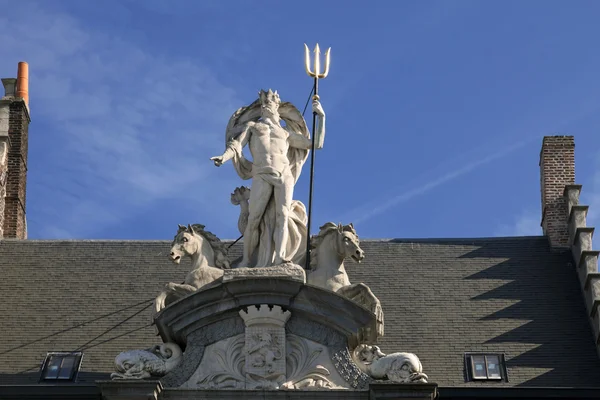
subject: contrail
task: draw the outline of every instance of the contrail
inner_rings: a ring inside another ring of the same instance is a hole
[[[473,170],[479,166],[483,165],[507,155],[522,147],[532,140],[531,139],[520,142],[488,156],[484,158],[470,163],[452,172],[446,174],[424,185],[399,195],[361,215],[356,219],[354,219],[355,223],[363,222],[403,202],[405,202],[434,188],[457,178]]]

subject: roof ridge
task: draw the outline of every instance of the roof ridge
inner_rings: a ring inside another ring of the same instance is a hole
[[[528,239],[541,239],[546,237],[542,235],[533,235],[529,236],[499,236],[477,237],[444,237],[422,238],[360,238],[361,242],[395,242],[400,243],[404,242],[413,243],[419,242],[454,241],[458,242],[467,241],[478,241]],[[42,243],[75,243],[79,242],[86,243],[123,243],[160,243],[171,242],[173,239],[21,239],[5,238],[0,240],[0,244],[3,242]],[[237,239],[221,239],[222,242],[233,242]]]

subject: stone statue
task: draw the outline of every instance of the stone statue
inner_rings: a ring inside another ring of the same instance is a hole
[[[359,368],[368,375],[376,379],[387,379],[394,382],[405,383],[421,382],[426,384],[428,377],[423,373],[423,369],[419,359],[415,354],[409,353],[394,353],[387,355],[381,352],[378,346],[372,346],[363,344],[358,346],[353,352],[353,358]]]
[[[299,265],[304,265],[306,256],[307,220],[306,210],[303,203],[294,199],[291,203],[290,212],[288,218],[288,238],[285,251],[292,263]],[[273,253],[272,242],[272,230],[267,221],[272,221],[275,217],[275,202],[269,202],[263,218],[259,226],[260,235],[259,242],[264,243],[264,247],[259,252],[255,252],[255,256],[251,261],[251,265],[268,265]],[[240,215],[238,221],[238,228],[242,236],[247,226],[250,209],[249,203],[251,190],[244,186],[235,189],[231,196],[231,204],[240,206]]]
[[[226,130],[226,150],[222,155],[210,158],[217,167],[231,159],[238,174],[243,180],[252,179],[252,189],[249,201],[249,211],[248,220],[244,233],[244,248],[242,260],[238,267],[263,267],[291,262],[291,255],[286,253],[289,236],[288,227],[293,198],[293,191],[311,146],[310,136],[305,120],[295,106],[287,102],[282,103],[277,92],[260,90],[258,99],[249,106],[238,109],[231,118]],[[318,100],[313,100],[313,110],[324,119],[325,114]],[[243,149],[247,144],[253,159],[249,161],[243,156]],[[257,249],[259,253],[256,264],[252,264],[252,257]],[[281,127],[281,121],[285,121],[285,127]],[[261,223],[265,229],[261,233]],[[266,212],[271,206],[272,212]]]
[[[155,312],[159,312],[167,305],[198,290],[222,277],[224,269],[230,268],[225,245],[212,233],[204,229],[204,225],[195,224],[186,226],[180,225],[173,241],[170,253],[170,258],[175,264],[179,264],[182,257],[187,256],[192,259],[192,271],[187,275],[183,284],[179,284],[171,282],[165,285],[165,287],[155,300]]]
[[[164,343],[145,350],[135,350],[125,351],[119,354],[115,359],[115,368],[117,372],[111,374],[111,379],[145,379],[153,377],[160,377],[165,375],[178,365],[182,360],[182,352],[179,346],[174,343]]]
[[[320,227],[320,233],[311,239],[311,264],[307,276],[307,283],[333,291],[352,300],[370,310],[377,316],[376,332],[365,332],[365,337],[374,342],[376,338],[384,335],[384,326],[383,313],[380,302],[372,292],[369,287],[362,283],[351,284],[344,266],[344,259],[350,258],[359,263],[364,259],[364,252],[360,247],[358,236],[352,224],[344,225],[330,222]]]

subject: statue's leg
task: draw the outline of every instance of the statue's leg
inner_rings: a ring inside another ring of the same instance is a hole
[[[174,298],[171,302],[178,299],[186,296],[198,290],[198,288],[188,284],[177,284],[171,282],[166,285],[170,292],[170,297]]]
[[[279,264],[291,261],[291,255],[286,254],[287,243],[289,238],[288,223],[293,195],[294,183],[292,175],[287,171],[283,177],[283,183],[274,188],[275,206],[275,230],[274,234],[275,252],[275,264]]]
[[[192,285],[184,284],[179,284],[171,282],[166,284],[164,290],[159,294],[155,300],[155,311],[158,312],[164,308],[171,303],[179,299],[184,297],[189,294],[194,292],[198,289]]]
[[[167,296],[167,292],[163,290],[156,298],[154,303],[155,305],[155,312],[157,313],[161,311],[165,306],[165,301]]]
[[[243,259],[238,267],[248,267],[254,250],[257,248],[260,236],[259,233],[259,227],[265,210],[273,191],[272,185],[264,180],[259,176],[255,176],[252,183],[251,192],[249,202],[249,209],[248,222],[244,234],[244,238]]]
[[[384,336],[384,316],[380,301],[374,294],[368,286],[362,283],[358,283],[343,287],[338,290],[337,293],[365,307],[375,314],[377,322],[374,328],[378,336]]]

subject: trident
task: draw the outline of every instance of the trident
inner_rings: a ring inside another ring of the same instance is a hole
[[[313,92],[314,92],[313,100],[319,100],[318,89],[318,80],[326,78],[329,72],[330,60],[330,47],[325,53],[325,60],[324,71],[321,73],[320,62],[320,49],[318,43],[317,43],[314,49],[314,66],[312,72],[310,65],[310,51],[307,45],[305,43],[305,64],[306,72],[309,76],[314,78]],[[312,208],[313,186],[314,174],[315,152],[316,123],[317,113],[313,112],[312,129],[310,178],[308,211],[307,234],[306,265],[306,269],[310,269],[310,235]]]

